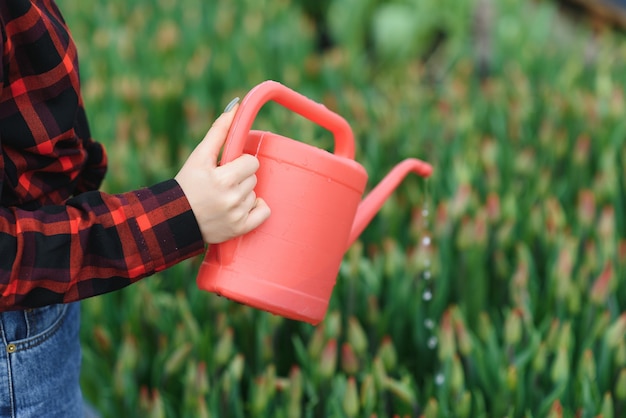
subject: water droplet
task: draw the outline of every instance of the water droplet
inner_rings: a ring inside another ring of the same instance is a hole
[[[427,342],[427,345],[429,349],[434,349],[437,347],[438,341],[437,337],[435,336],[433,336],[429,338]]]
[[[431,243],[431,238],[427,236],[422,239],[422,245],[425,246],[429,246]]]
[[[422,211],[422,215],[423,217],[427,217],[429,214],[428,208],[424,208]]]
[[[431,291],[429,290],[425,290],[423,294],[423,300],[425,301],[429,301],[431,300],[433,296]]]
[[[433,320],[431,319],[426,319],[424,322],[425,327],[430,330],[434,328],[435,325]]]
[[[444,373],[438,373],[435,377],[435,383],[439,386],[443,385],[445,381],[445,376],[442,374]]]
[[[431,277],[431,272],[428,270],[426,270],[425,272],[424,270],[423,277],[425,280],[429,280]]]

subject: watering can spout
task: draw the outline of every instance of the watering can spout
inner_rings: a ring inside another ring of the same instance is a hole
[[[432,166],[429,164],[414,158],[410,158],[403,161],[393,168],[387,175],[364,199],[359,205],[352,227],[348,242],[348,248],[352,245],[371,221],[392,193],[406,176],[411,172],[424,177],[430,176],[432,172]]]

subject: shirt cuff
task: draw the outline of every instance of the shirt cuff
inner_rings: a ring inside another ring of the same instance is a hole
[[[205,247],[198,224],[187,199],[178,183],[173,178],[150,187],[141,189],[126,193],[137,228],[140,232],[139,236],[143,243],[138,243],[143,260],[150,260],[150,265],[137,266],[142,270],[137,272],[139,276],[163,270],[186,259],[201,253]]]

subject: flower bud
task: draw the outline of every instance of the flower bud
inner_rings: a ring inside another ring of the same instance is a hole
[[[326,340],[324,328],[323,324],[314,329],[313,333],[309,341],[307,349],[308,353],[312,360],[317,361],[320,356]]]
[[[615,366],[620,367],[626,366],[626,341],[622,340],[623,341],[620,341],[615,349],[614,362]]]
[[[120,352],[115,366],[114,375],[114,385],[115,393],[120,396],[124,396],[132,383],[132,371],[135,370],[138,360],[138,350],[136,338],[132,334],[127,334],[124,339],[120,348]]]
[[[350,418],[355,417],[359,414],[359,404],[357,391],[356,384],[354,377],[349,377],[347,382],[346,389],[344,395],[342,404],[345,415]]]
[[[567,321],[562,324],[558,337],[556,344],[557,344],[557,347],[563,347],[568,349],[573,346],[573,338],[571,322]]]
[[[378,324],[380,317],[380,309],[378,299],[375,295],[372,295],[367,298],[368,311],[366,316],[368,324]]]
[[[532,368],[535,372],[539,373],[543,373],[545,369],[547,362],[547,348],[545,343],[541,342],[538,347],[537,351],[532,361]]]
[[[571,281],[574,257],[572,253],[572,245],[562,248],[559,254],[557,262],[555,267],[554,276],[556,287],[555,291],[557,299],[561,301],[566,299],[572,285],[572,279]]]
[[[360,401],[363,408],[366,412],[374,409],[376,405],[376,401],[377,397],[375,383],[373,375],[369,374],[363,378],[361,385],[360,396]]]
[[[593,353],[590,349],[586,349],[583,354],[581,365],[580,372],[583,378],[587,379],[591,382],[596,382],[596,365]]]
[[[347,342],[342,345],[341,352],[341,364],[343,371],[349,375],[355,375],[359,370],[359,361],[350,343]]]
[[[613,348],[617,347],[619,343],[623,340],[626,330],[626,313],[624,313],[612,324],[611,324],[605,334],[605,338],[606,342],[609,347]]]
[[[160,394],[159,390],[155,388],[152,392],[152,405],[151,407],[150,418],[166,418],[165,408],[162,397]]]
[[[601,337],[605,334],[608,329],[611,322],[611,313],[608,309],[599,314],[596,318],[593,324],[592,329],[590,333],[590,340],[595,340]]]
[[[552,381],[556,383],[564,381],[569,378],[569,358],[567,350],[564,346],[557,349],[556,357],[551,370],[551,375]]]
[[[578,137],[574,146],[572,160],[576,166],[576,167],[581,169],[587,166],[590,153],[591,145],[591,137],[587,134],[582,134],[578,136]],[[593,192],[587,190],[584,194],[591,194],[593,197]]]
[[[299,367],[295,366],[291,369],[289,378],[290,382],[289,398],[288,411],[288,418],[298,418],[302,416],[301,412],[301,401],[303,390],[303,381],[302,373]]]
[[[465,356],[469,356],[472,350],[473,346],[472,337],[468,331],[464,321],[461,315],[457,310],[454,316],[454,326],[455,334],[459,352]]]
[[[486,205],[487,211],[487,216],[490,224],[494,224],[498,222],[501,218],[500,200],[498,194],[494,192],[490,192],[487,197]]]
[[[194,382],[195,380],[195,387],[198,394],[203,395],[208,394],[209,390],[209,379],[207,375],[206,366],[206,362],[200,362],[197,366],[195,377]]]
[[[600,236],[604,242],[613,242],[615,235],[616,228],[615,223],[615,208],[611,206],[607,206],[602,209],[598,223],[598,232]],[[612,254],[605,254],[607,257]]]
[[[416,401],[416,397],[414,391],[411,387],[409,383],[405,381],[400,381],[387,377],[384,383],[384,387],[395,396],[407,404],[411,406],[415,405]]]
[[[452,364],[450,376],[450,387],[453,393],[457,394],[462,392],[464,388],[465,381],[464,380],[464,372],[463,367],[457,355],[455,355],[452,360]]]
[[[626,398],[626,368],[622,368],[620,372],[616,383],[615,390],[615,395],[618,400],[623,402]]]
[[[468,418],[471,416],[472,408],[472,399],[470,393],[466,391],[464,391],[457,402],[454,405],[454,416],[458,418]]]
[[[150,408],[151,400],[150,402],[149,391],[147,387],[148,386],[143,385],[140,387],[139,396],[139,408],[143,415],[147,414]]]
[[[438,418],[439,416],[439,408],[437,400],[434,398],[430,398],[428,401],[426,406],[424,410],[423,417],[426,418]]]
[[[622,271],[622,269],[626,264],[626,239],[622,238],[620,238],[618,244],[618,260],[619,266],[618,270]]]
[[[373,373],[376,385],[380,390],[384,389],[385,381],[387,378],[387,374],[383,363],[380,357],[375,357],[372,363]]]
[[[551,321],[549,330],[545,340],[547,346],[551,351],[556,350],[558,339],[559,333],[561,326],[559,319],[555,318]]]
[[[475,237],[475,227],[474,223],[469,216],[464,216],[461,220],[459,228],[457,235],[456,244],[460,250],[466,250],[476,244]]]
[[[510,293],[512,300],[515,306],[526,306],[530,298],[529,295],[528,285],[529,281],[529,266],[527,260],[521,259],[518,264],[509,285]]]
[[[591,292],[590,298],[594,304],[602,305],[606,302],[610,292],[610,286],[613,279],[613,267],[611,262],[607,262],[603,270],[594,283],[592,287]]]
[[[549,197],[545,202],[546,208],[544,213],[546,218],[545,221],[546,222],[545,226],[550,236],[551,235],[558,231],[562,231],[567,225],[566,216],[562,206],[559,202],[555,197]]]
[[[468,183],[462,183],[457,189],[455,194],[452,199],[450,203],[449,213],[452,218],[457,219],[463,214],[467,213],[467,208],[474,193],[473,193],[471,185]]]
[[[186,343],[179,347],[169,356],[164,365],[164,375],[169,376],[173,375],[181,369],[183,365],[188,359],[189,354],[193,348],[190,343]]]
[[[578,219],[582,227],[590,227],[593,223],[595,219],[596,214],[595,197],[593,191],[587,189],[579,191],[578,197]]]
[[[233,329],[229,327],[225,329],[225,330],[215,346],[214,357],[215,362],[218,367],[225,365],[228,361],[233,353],[233,333]]]
[[[208,418],[211,416],[210,415],[204,396],[199,396],[198,399],[196,413],[197,418]]]
[[[553,403],[549,412],[548,417],[549,418],[563,418],[563,408],[561,403],[558,399],[553,402]]]
[[[443,201],[438,204],[436,211],[435,224],[435,235],[442,236],[448,236],[452,227],[452,219],[450,215],[450,211],[448,207],[447,201]]]
[[[480,338],[483,342],[489,342],[494,336],[494,328],[489,317],[485,312],[481,312],[479,316],[478,329],[478,334]]]
[[[612,396],[610,392],[606,392],[604,396],[601,408],[600,415],[603,418],[614,418],[614,410]]]
[[[253,385],[250,406],[251,411],[254,416],[258,416],[264,412],[269,402],[269,397],[268,382],[265,377],[261,376],[255,380]]]
[[[332,377],[336,371],[337,357],[337,343],[335,339],[330,339],[325,346],[322,351],[318,369],[319,375],[323,378],[327,379]]]
[[[517,309],[510,311],[506,318],[504,328],[504,337],[505,343],[509,346],[514,346],[520,343],[522,336],[522,323],[521,312]]]
[[[396,367],[397,361],[397,356],[395,348],[391,339],[388,335],[382,339],[381,345],[378,351],[378,357],[380,357],[385,367],[385,370],[392,371]]]
[[[346,264],[348,268],[348,277],[355,278],[359,276],[359,270],[360,262],[362,258],[363,249],[363,245],[361,241],[357,240],[349,249],[346,256],[347,262]]]
[[[507,368],[506,379],[506,384],[508,389],[512,392],[513,392],[517,389],[518,381],[518,372],[517,367],[514,366],[516,365],[511,365]]]
[[[326,336],[329,338],[338,339],[342,332],[342,321],[341,312],[337,311],[334,311],[329,314],[325,320],[325,325]]]
[[[439,348],[439,358],[444,361],[448,359],[451,359],[456,351],[456,347],[452,325],[451,320],[451,311],[449,310],[444,313],[442,318],[440,327],[439,332],[440,333],[439,340],[440,341]]]
[[[515,238],[515,232],[514,234],[516,224],[508,219],[502,224],[498,226],[495,235],[495,240],[498,246],[506,248],[506,247],[510,246]]]
[[[241,380],[245,366],[245,362],[243,354],[237,354],[230,363],[228,367],[228,371],[235,381],[237,382]]]
[[[364,330],[356,317],[351,317],[348,319],[347,340],[351,345],[354,350],[354,352],[360,356],[363,356],[367,351],[368,345],[368,341],[367,336]]]
[[[96,346],[105,352],[108,352],[112,346],[110,332],[109,334],[108,330],[97,324],[93,329],[93,333],[96,344]]]

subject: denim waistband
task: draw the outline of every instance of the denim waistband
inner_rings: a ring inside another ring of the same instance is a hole
[[[3,342],[5,345],[14,344],[12,350],[16,350],[26,348],[37,343],[37,339],[41,338],[45,339],[45,335],[52,333],[62,324],[63,319],[63,315],[68,305],[60,304],[43,307],[18,311],[11,311],[0,313],[0,329]]]

